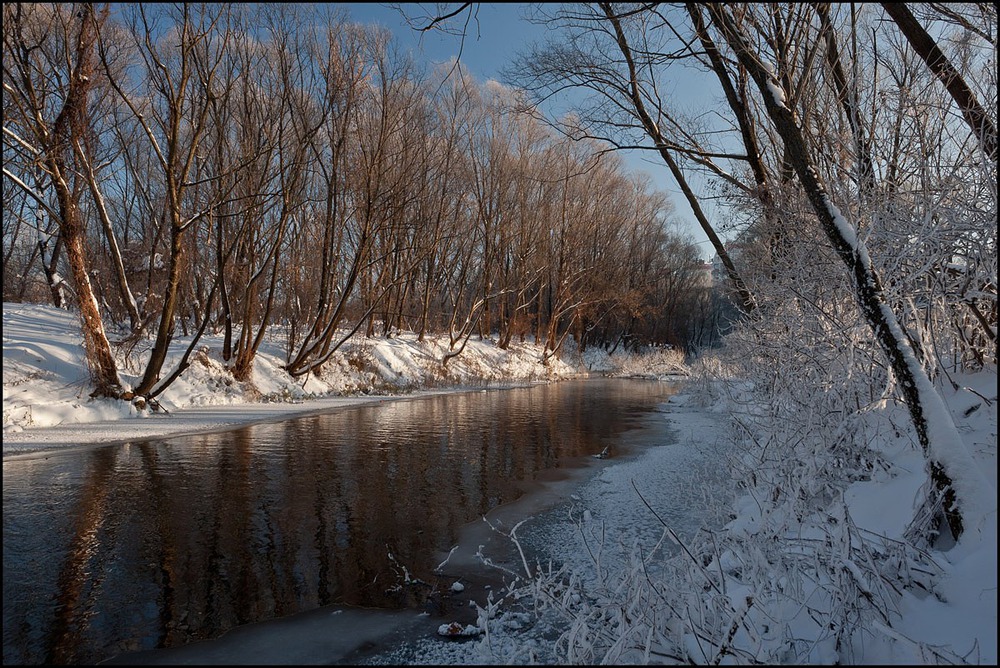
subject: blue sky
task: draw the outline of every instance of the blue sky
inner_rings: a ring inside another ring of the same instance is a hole
[[[385,4],[375,3],[341,3],[353,21],[361,23],[379,23],[391,31],[402,48],[409,49],[416,61],[432,65],[458,57],[461,49],[461,63],[482,80],[492,78],[503,81],[501,70],[512,61],[518,52],[534,42],[544,41],[552,33],[546,27],[533,24],[524,18],[524,5],[512,3],[479,3],[476,20],[470,21],[464,42],[459,36],[435,31],[419,33],[408,26],[399,11]],[[626,152],[622,155],[630,169],[647,172],[657,188],[669,193],[675,206],[675,218],[680,222],[682,230],[697,243],[703,259],[709,259],[714,252],[663,163],[653,155],[642,156],[637,152]],[[705,99],[705,79],[676,82],[674,89],[678,94],[686,94]],[[429,14],[435,10],[435,3],[408,3],[404,10],[412,17]],[[701,202],[712,223],[715,209],[707,199]],[[701,179],[691,178],[692,188],[699,194],[703,187]],[[458,8],[457,3],[450,3],[449,7]]]
[[[500,70],[513,59],[519,50],[533,41],[541,41],[547,32],[545,27],[534,25],[523,19],[521,4],[481,3],[478,8],[477,19],[469,22],[468,33],[463,43],[460,37],[435,30],[419,33],[407,26],[399,11],[381,3],[342,3],[354,21],[365,23],[377,22],[391,30],[401,46],[411,49],[416,61],[429,63],[444,62],[459,55],[460,47],[462,64],[479,77],[500,79]],[[435,3],[408,3],[403,9],[412,17],[434,11]],[[469,16],[467,11],[461,17]],[[451,7],[459,6],[452,2]]]

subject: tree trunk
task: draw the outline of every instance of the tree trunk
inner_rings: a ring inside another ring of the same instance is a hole
[[[995,126],[986,112],[980,105],[974,94],[960,74],[940,49],[934,40],[919,23],[904,3],[880,3],[885,11],[893,20],[916,53],[922,58],[932,72],[942,83],[958,106],[964,119],[979,141],[987,156],[995,160],[997,155],[997,134]]]
[[[57,186],[57,195],[63,220],[63,236],[72,279],[78,298],[84,343],[87,359],[95,389],[91,396],[117,398],[121,396],[122,389],[113,355],[103,325],[97,302],[88,274],[83,230],[79,220],[79,211],[66,189]]]
[[[121,301],[128,314],[132,331],[136,331],[141,325],[142,320],[138,310],[137,303],[129,287],[123,260],[106,206],[104,198],[101,192],[91,162],[78,138],[74,143],[74,148],[93,199],[100,219],[111,256],[111,262],[115,275]]]
[[[176,219],[171,226],[171,249],[169,263],[168,283],[165,289],[159,324],[153,348],[142,379],[134,391],[138,395],[145,395],[152,391],[158,381],[174,331],[174,321],[176,313],[177,296],[182,262],[182,230]],[[175,212],[174,218],[179,219]]]
[[[65,286],[63,281],[57,272],[58,260],[62,244],[62,238],[57,234],[55,243],[51,254],[47,259],[46,252],[48,241],[40,238],[37,245],[40,256],[40,261],[52,299],[53,305],[57,308],[63,309],[68,308],[64,293]],[[42,234],[40,226],[38,234]]]
[[[91,396],[117,398],[122,394],[122,389],[113,355],[104,328],[98,305],[89,276],[85,240],[85,232],[76,193],[67,180],[68,173],[67,158],[72,155],[71,147],[85,132],[87,120],[87,97],[93,78],[93,46],[97,36],[97,25],[93,5],[82,5],[80,28],[75,56],[76,61],[71,73],[64,105],[53,126],[53,140],[45,159],[46,167],[51,176],[58,203],[60,235],[63,242],[74,288],[78,298],[86,357],[95,389]]]

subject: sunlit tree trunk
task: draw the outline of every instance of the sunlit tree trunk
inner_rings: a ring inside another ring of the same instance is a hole
[[[12,52],[12,71],[20,74],[16,89],[7,83],[7,68],[5,64],[5,95],[13,94],[34,117],[24,121],[33,131],[38,147],[32,147],[48,176],[57,204],[59,235],[69,267],[71,284],[76,294],[81,321],[84,348],[94,387],[93,395],[100,397],[119,397],[122,390],[113,353],[107,337],[89,272],[90,265],[86,243],[86,227],[80,203],[82,189],[75,187],[73,146],[89,131],[88,96],[96,80],[94,48],[106,11],[99,20],[92,5],[81,5],[75,18],[60,22],[50,18],[53,29],[63,29],[68,58],[63,101],[56,119],[49,125],[44,118],[47,110],[37,86],[49,83],[32,80],[36,66],[32,52],[42,45],[27,43],[25,21],[45,21],[45,17],[21,5],[4,10],[5,48],[10,37],[14,40]],[[61,301],[63,295],[53,292],[54,300]],[[50,284],[55,283],[54,272],[50,269]]]

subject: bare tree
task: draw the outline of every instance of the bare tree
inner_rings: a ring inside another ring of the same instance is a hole
[[[106,9],[99,17],[91,4],[82,5],[78,10],[62,6],[32,6],[16,4],[4,6],[4,89],[13,97],[23,128],[31,133],[31,141],[22,138],[4,124],[4,136],[15,140],[31,153],[44,171],[57,203],[56,210],[46,204],[44,196],[36,192],[4,167],[5,175],[19,185],[58,221],[60,239],[69,265],[71,278],[80,311],[85,350],[95,389],[92,395],[102,397],[119,397],[123,391],[89,273],[90,262],[86,245],[86,224],[81,209],[82,191],[75,175],[74,147],[84,142],[89,126],[88,101],[98,76],[94,49],[102,23],[107,17]]]
[[[135,395],[144,396],[153,392],[160,380],[160,376],[174,332],[178,310],[178,295],[185,264],[183,254],[185,233],[208,213],[211,206],[192,211],[186,196],[193,184],[189,181],[206,131],[214,78],[227,42],[224,35],[215,33],[218,25],[225,20],[228,9],[203,6],[194,8],[184,5],[172,19],[175,32],[167,42],[158,39],[159,27],[142,6],[135,8],[130,27],[135,50],[142,59],[142,70],[147,80],[138,83],[135,91],[125,90],[127,83],[116,80],[111,71],[115,46],[104,42],[99,43],[103,64],[112,86],[132,114],[154,155],[163,191],[162,200],[156,204],[168,226],[169,236],[166,283],[155,339],[145,371],[134,391]]]

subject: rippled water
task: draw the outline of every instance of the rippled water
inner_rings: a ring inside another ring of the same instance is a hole
[[[673,387],[661,383],[605,379],[417,398],[341,409],[335,412],[217,433],[4,460],[3,509],[4,663],[93,663],[123,652],[173,646],[216,636],[237,625],[289,615],[331,603],[383,607],[419,606],[411,587],[398,587],[404,577],[430,579],[435,556],[454,542],[457,528],[521,494],[527,481],[615,444],[615,438],[670,395]]]

